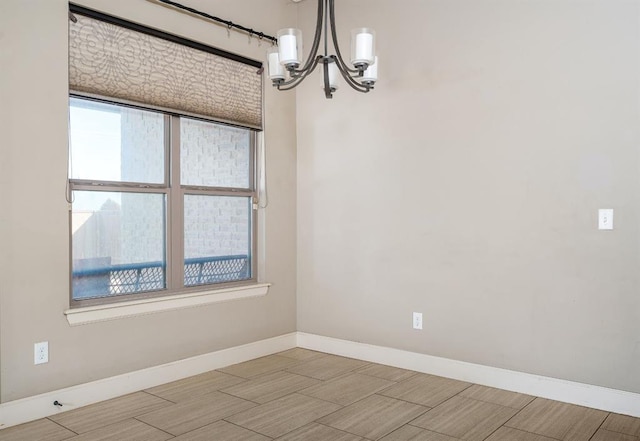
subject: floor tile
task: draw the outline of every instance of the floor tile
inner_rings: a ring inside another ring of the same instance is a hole
[[[469,387],[472,384],[464,382],[426,374],[418,374],[408,379],[401,382],[380,393],[382,395],[403,400],[430,407],[435,407],[441,403]]]
[[[155,411],[139,416],[138,419],[155,427],[175,435],[179,435],[212,423],[255,406],[257,404],[219,392],[213,392]]]
[[[596,433],[591,439],[590,441],[638,441],[640,438],[634,436],[616,432],[605,430],[600,428]]]
[[[307,361],[312,359],[321,357],[327,355],[323,353],[302,348],[294,348],[289,350],[281,352],[275,355],[283,356],[291,358],[302,361]]]
[[[174,405],[173,403],[158,397],[142,392],[137,392],[132,394],[127,395],[73,410],[49,417],[50,419],[67,428],[79,434],[90,431],[155,410]]]
[[[50,441],[59,441],[69,439],[77,434],[62,427],[54,422],[47,419],[41,419],[35,421],[7,428],[0,430],[0,441],[23,441],[27,440]]]
[[[172,439],[171,441],[253,441],[269,441],[269,438],[225,421],[218,421],[218,422],[208,425],[184,434]]]
[[[366,397],[395,384],[394,382],[370,376],[355,373],[351,373],[322,383],[312,387],[300,391],[300,393],[345,406]]]
[[[174,438],[173,436],[156,428],[152,427],[134,419],[129,419],[79,435],[70,439],[69,441],[163,441]]]
[[[415,425],[425,429],[470,441],[482,441],[518,412],[518,410],[494,404],[456,396],[411,422],[411,425]]]
[[[531,433],[522,431],[515,429],[503,426],[491,435],[486,441],[555,441],[554,439]]]
[[[379,441],[459,441],[458,439],[434,432],[425,430],[411,425],[405,425],[386,436]]]
[[[459,394],[459,396],[474,399],[517,409],[521,409],[531,402],[535,397],[508,391],[477,385],[473,385]]]
[[[607,418],[601,428],[612,431],[636,436],[640,437],[640,418],[636,418],[628,416],[616,414],[610,414]]]
[[[307,424],[321,417],[340,409],[340,406],[314,398],[295,393],[282,398],[256,407],[232,416],[225,419],[230,422],[273,438],[283,435]]]
[[[586,441],[595,433],[607,416],[606,412],[540,398],[536,399],[505,425],[510,427],[564,441]]]
[[[358,436],[341,431],[325,425],[315,423],[311,423],[281,437],[277,438],[277,441],[357,441],[365,441],[364,439]]]
[[[331,355],[325,355],[325,356],[301,363],[293,367],[287,369],[287,371],[314,378],[321,380],[326,380],[354,370],[363,367],[369,363],[358,360]]]
[[[242,378],[216,371],[211,371],[205,373],[144,390],[147,392],[173,402],[179,402],[191,399],[201,395],[248,381]]]
[[[417,374],[417,372],[373,363],[358,370],[355,372],[397,382],[407,379]]]
[[[388,434],[427,411],[426,407],[391,398],[378,395],[373,395],[340,410],[318,421],[318,422],[370,439],[378,439]]]
[[[315,385],[321,382],[312,378],[282,371],[278,371],[271,374],[267,374],[228,388],[222,389],[223,392],[261,404],[280,398],[284,396]]]
[[[425,430],[417,427],[413,426],[407,424],[395,430],[381,439],[380,441],[411,441],[417,436],[425,432]]]
[[[291,367],[299,363],[299,361],[292,358],[275,355],[271,355],[253,360],[218,369],[218,371],[244,378],[251,378],[270,373],[289,367]]]

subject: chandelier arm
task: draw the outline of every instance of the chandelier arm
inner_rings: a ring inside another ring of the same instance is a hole
[[[277,85],[278,90],[287,91],[285,90],[290,90],[296,87],[310,74],[314,71],[322,57],[323,56],[317,56],[314,60],[313,64],[303,74],[288,81],[281,83]]]
[[[373,88],[370,86],[366,86],[356,82],[351,78],[347,79],[347,76],[343,75],[344,79],[345,78],[348,85],[355,90],[362,93],[367,93]]]
[[[325,94],[325,98],[330,99],[332,98],[332,92],[331,87],[329,81],[329,63],[327,58],[325,57],[323,60],[323,87]]]
[[[336,57],[343,69],[351,73],[356,73],[360,74],[360,70],[351,68],[345,63],[340,51],[337,39],[337,35],[335,21],[335,0],[329,0],[329,16],[331,28],[332,39],[334,47],[337,57]]]
[[[339,69],[340,72],[342,76],[349,86],[353,88],[355,90],[362,93],[368,93],[373,87],[371,86],[362,84],[358,82],[350,75],[346,72],[341,69]]]
[[[352,76],[350,75],[360,76],[360,71],[356,69],[351,69],[342,59],[337,56],[333,55],[332,57],[335,61],[341,72],[345,72],[349,75]]]
[[[298,69],[289,69],[290,74],[304,74],[308,69],[312,68],[312,64],[315,59],[320,45],[322,30],[322,25],[326,12],[323,6],[323,0],[318,0],[318,7],[317,14],[316,29],[312,46],[305,64],[302,68]]]

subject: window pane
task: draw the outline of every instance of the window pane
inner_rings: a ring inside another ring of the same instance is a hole
[[[217,187],[250,188],[250,131],[246,129],[235,128],[218,124],[185,118],[181,118],[181,129],[180,133],[181,147],[181,185]]]
[[[77,179],[160,184],[165,182],[164,163],[164,116],[159,113],[75,98],[70,98],[70,107],[71,179]]]
[[[165,194],[73,191],[74,198],[72,216],[72,296],[74,300],[164,289],[166,288],[165,267]]]
[[[184,202],[185,286],[189,286],[242,280],[251,278],[251,197],[240,197],[185,195]]]

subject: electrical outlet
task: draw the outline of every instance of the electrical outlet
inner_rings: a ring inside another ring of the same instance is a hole
[[[413,312],[413,329],[423,330],[423,318],[422,313],[418,312]]]
[[[48,342],[44,342],[36,343],[34,346],[34,364],[41,364],[49,362],[49,353]]]
[[[613,209],[598,209],[598,229],[603,230],[613,230]]]

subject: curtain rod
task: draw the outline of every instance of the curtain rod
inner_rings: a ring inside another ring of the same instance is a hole
[[[175,2],[170,0],[157,0],[157,1],[173,7],[187,11],[191,13],[225,25],[229,29],[233,28],[247,33],[251,36],[257,36],[259,40],[265,39],[269,40],[275,44],[277,44],[277,38],[272,36],[238,24],[220,18],[195,9]]]
[[[219,56],[258,68],[258,73],[262,74],[263,63],[249,58],[182,37],[119,18],[78,5],[71,3],[69,5],[69,19],[73,22],[77,21],[76,17],[72,14],[76,13],[119,26],[179,44]]]

